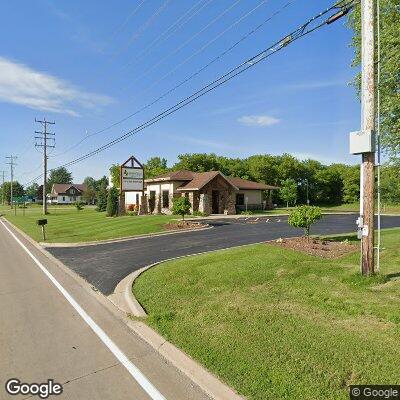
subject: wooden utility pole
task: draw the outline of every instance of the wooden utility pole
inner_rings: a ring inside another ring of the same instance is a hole
[[[376,109],[375,108],[375,26],[375,13],[374,0],[361,0],[361,27],[362,45],[361,49],[362,63],[361,94],[361,134],[373,133],[375,128]],[[361,241],[361,250],[362,254],[361,263],[361,270],[363,275],[372,275],[374,272],[374,194],[375,178],[374,174],[375,152],[362,153],[361,178],[360,209],[360,213],[363,223],[363,229]]]
[[[17,159],[17,156],[9,155],[11,156],[6,156],[6,159],[9,159],[9,162],[6,163],[10,165],[10,180],[11,178],[10,185],[10,202],[11,210],[13,207],[13,187],[14,169],[15,164],[16,166],[15,159]]]
[[[46,215],[47,213],[47,199],[46,195],[47,175],[47,149],[56,147],[54,146],[55,139],[49,136],[53,136],[56,134],[48,132],[47,127],[48,124],[54,125],[56,122],[50,122],[45,119],[43,120],[37,120],[35,117],[35,122],[43,124],[44,131],[34,131],[41,136],[35,136],[35,139],[40,141],[35,143],[35,147],[43,147],[43,164],[44,168],[43,177],[43,197],[42,195],[43,203],[43,214]],[[51,145],[48,144],[48,140],[53,140],[53,144]]]
[[[7,171],[0,171],[2,174],[2,204],[4,207],[5,201],[4,190],[5,176],[5,172]]]

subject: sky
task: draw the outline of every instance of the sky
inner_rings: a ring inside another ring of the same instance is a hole
[[[48,168],[54,168],[80,157],[141,124],[277,41],[325,8],[331,5],[333,1],[268,0],[120,0],[112,2],[103,0],[34,0],[27,2],[3,0],[0,6],[0,139],[0,171],[9,169],[4,156],[18,155],[15,177],[25,185],[42,172],[42,153],[35,146],[34,131],[42,128],[34,118],[55,121],[50,130],[55,133],[56,147],[50,150]],[[111,164],[124,162],[131,154],[144,162],[152,156],[165,157],[171,166],[181,153],[210,152],[230,157],[245,157],[255,154],[276,154],[289,153],[301,159],[313,158],[325,163],[345,162],[351,164],[359,162],[359,158],[348,154],[348,132],[360,129],[360,104],[353,87],[349,85],[357,70],[351,66],[353,51],[350,45],[352,34],[343,19],[311,34],[287,47],[186,107],[107,150],[69,168],[77,184],[87,176],[100,177],[107,173]],[[185,83],[142,111],[138,112],[225,52],[226,53]],[[228,48],[269,18],[267,22],[227,53]]]

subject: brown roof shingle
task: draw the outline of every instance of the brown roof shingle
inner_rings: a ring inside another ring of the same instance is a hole
[[[53,184],[52,191],[53,194],[61,194],[66,193],[66,192],[69,188],[73,187],[80,191],[80,192],[84,192],[86,189],[86,185],[84,184],[75,184],[71,183],[73,184]]]

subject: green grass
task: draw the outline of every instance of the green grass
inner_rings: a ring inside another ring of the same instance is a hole
[[[382,275],[364,279],[358,275],[359,251],[335,260],[327,260],[264,244],[250,246],[172,261],[149,270],[138,279],[133,288],[134,293],[149,315],[147,323],[249,399],[330,399],[348,399],[348,384],[400,384],[399,364],[400,356],[400,240],[400,228],[383,232]]]
[[[36,224],[37,219],[42,218],[47,218],[48,224],[46,227],[46,241],[63,243],[68,242],[80,242],[119,238],[129,236],[139,235],[164,231],[164,225],[177,216],[156,215],[142,216],[127,216],[115,218],[107,218],[103,212],[99,213],[92,207],[86,207],[78,212],[74,206],[50,206],[49,209],[50,214],[45,217],[41,214],[41,208],[37,206],[29,206],[25,211],[25,217],[22,209],[17,209],[17,216],[7,207],[0,207],[0,213],[4,213],[7,219],[30,236],[37,241],[42,241],[41,230]]]

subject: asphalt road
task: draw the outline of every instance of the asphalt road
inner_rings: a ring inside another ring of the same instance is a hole
[[[142,267],[152,263],[175,257],[208,251],[271,240],[283,237],[291,237],[301,235],[302,230],[292,228],[287,223],[287,217],[262,217],[254,218],[226,219],[207,221],[213,225],[213,229],[131,240],[126,241],[92,246],[49,248],[50,252],[105,295],[111,294],[118,283],[130,273]],[[355,231],[356,214],[349,215],[325,215],[312,229],[312,234],[331,234],[346,233]],[[383,216],[382,221],[383,228],[400,227],[400,217]]]
[[[14,377],[25,383],[41,383],[51,379],[63,385],[64,391],[57,399],[82,400],[94,399],[107,400],[146,400],[159,398],[144,390],[143,380],[139,383],[128,370],[127,364],[132,363],[141,371],[145,378],[167,400],[204,400],[209,399],[195,385],[170,365],[154,350],[129,330],[125,323],[103,305],[74,279],[51,261],[29,243],[17,235],[22,242],[44,267],[73,298],[79,306],[73,305],[0,222],[0,399],[21,399],[29,396],[10,396],[5,389],[5,382]],[[127,363],[122,364],[109,340],[113,342],[127,359]],[[105,334],[102,338],[97,334],[93,324],[97,325]],[[91,320],[85,320],[78,310],[80,306]]]

